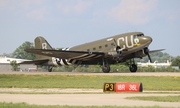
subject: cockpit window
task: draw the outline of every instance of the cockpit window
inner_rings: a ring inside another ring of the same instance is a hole
[[[134,39],[138,38],[137,37],[137,35],[134,35]]]
[[[138,37],[144,36],[144,34],[136,34],[135,36],[134,34],[134,39],[136,39]]]
[[[143,34],[137,34],[138,37],[143,36],[145,35]]]

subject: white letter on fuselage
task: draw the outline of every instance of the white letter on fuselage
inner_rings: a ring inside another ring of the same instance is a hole
[[[129,47],[128,42],[128,36],[126,36],[126,40],[125,38],[126,42],[126,47],[128,48],[132,48],[134,44],[133,43],[133,35],[130,36],[131,40],[131,45]]]
[[[117,41],[118,46],[122,47],[120,45],[120,41],[124,41],[124,37],[120,37],[122,38],[118,38]],[[122,46],[124,47],[120,49],[125,49],[125,45]]]

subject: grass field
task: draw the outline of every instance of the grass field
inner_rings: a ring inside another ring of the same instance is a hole
[[[180,81],[180,77],[176,76],[104,76],[84,75],[49,75],[45,74],[39,75],[16,74],[1,74],[0,77],[0,88],[46,88],[90,88],[101,89],[103,86],[104,82],[142,82],[144,91],[145,90],[167,90],[172,91],[170,90],[179,91],[180,89],[179,83]]]
[[[92,75],[49,75],[45,74],[39,75],[16,74],[0,74],[0,88],[52,88],[85,88],[102,89],[105,82],[142,82],[144,91],[145,90],[173,91],[180,91],[180,85],[179,87],[180,77],[178,76],[110,76],[104,75],[106,76],[102,76],[96,75],[98,76]],[[25,103],[14,103],[0,102],[0,108],[86,108],[83,106],[72,106],[46,105],[32,105]],[[162,96],[164,97],[158,96],[149,96],[145,97],[129,97],[126,99],[141,100],[155,101],[166,102],[180,102],[180,100],[179,96]],[[140,108],[162,108],[159,106],[151,106],[147,107],[143,106],[132,106],[134,107],[124,106],[85,106],[88,108]]]
[[[45,105],[47,106],[43,105],[30,105],[26,103],[12,103],[0,102],[0,108],[162,108],[158,106],[145,107],[143,106],[135,106],[131,107],[125,106],[66,106],[52,105]]]

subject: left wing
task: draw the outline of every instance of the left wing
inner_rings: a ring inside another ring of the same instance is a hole
[[[105,55],[105,53],[103,52],[96,52],[80,51],[69,51],[59,50],[55,50],[39,49],[26,49],[25,51],[29,53],[37,54],[46,56],[59,58],[64,59],[68,59],[79,60],[83,61],[90,60],[92,59],[101,57]]]
[[[49,61],[49,59],[46,59],[42,60],[38,60],[28,61],[24,61],[20,63],[17,64],[32,64],[39,65],[45,63]]]

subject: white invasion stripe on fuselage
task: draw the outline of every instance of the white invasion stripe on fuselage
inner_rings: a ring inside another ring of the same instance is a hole
[[[58,65],[56,61],[56,58],[54,57],[52,57],[52,62],[55,66],[59,66]]]
[[[67,59],[61,59],[61,63],[60,61],[61,65],[65,66],[63,65],[71,65],[73,64],[69,63]]]
[[[70,62],[69,63],[67,59],[65,59],[68,65],[72,65]]]

